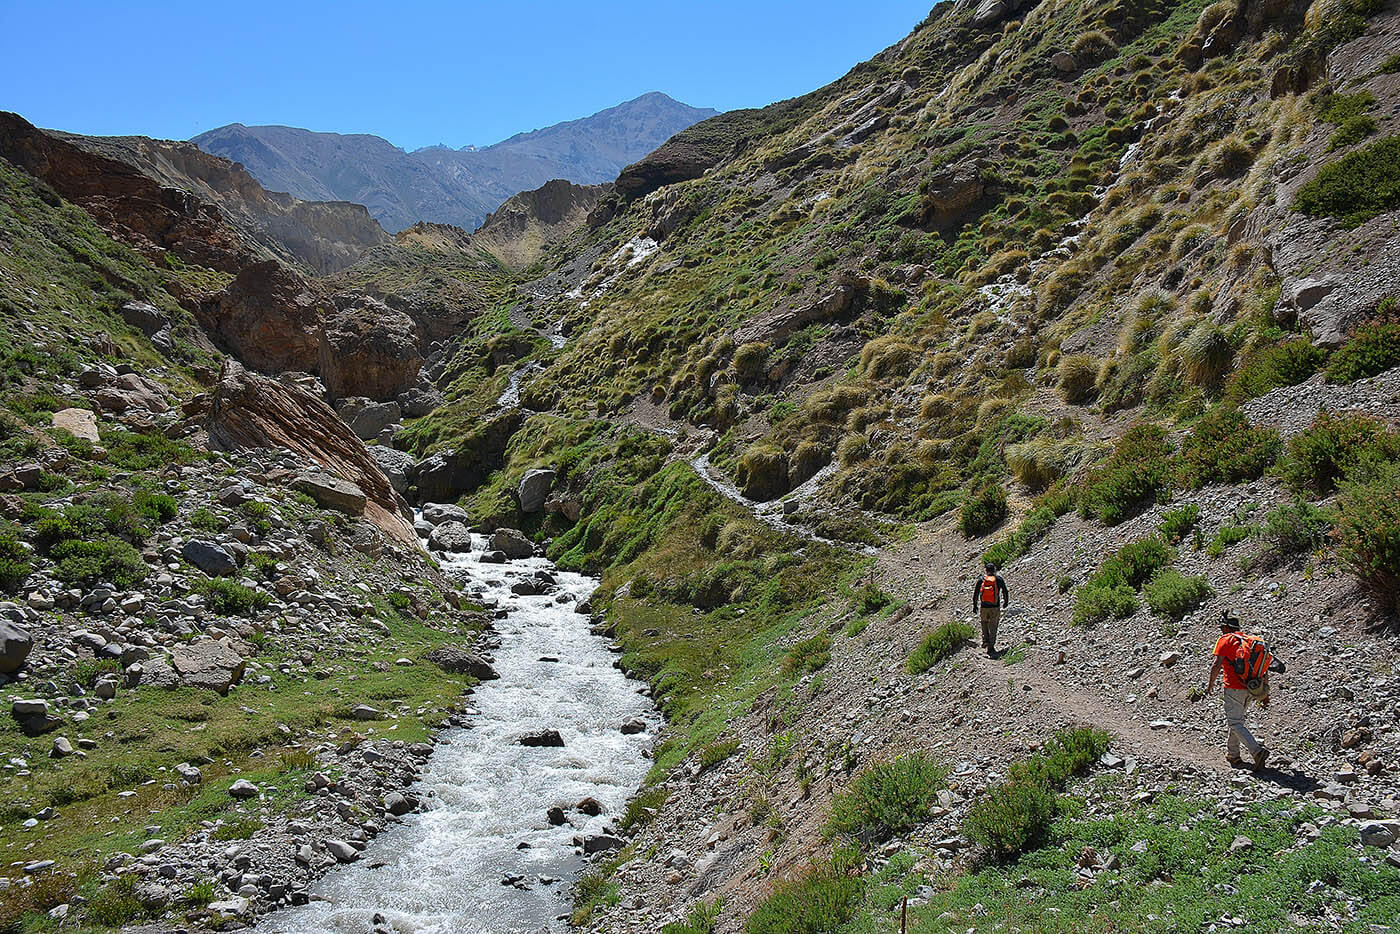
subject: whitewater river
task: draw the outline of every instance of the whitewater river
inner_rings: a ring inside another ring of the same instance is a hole
[[[272,915],[257,927],[263,934],[312,934],[316,932],[369,933],[375,913],[383,914],[389,928],[407,934],[503,934],[565,931],[570,885],[586,865],[571,840],[608,831],[651,764],[644,754],[661,721],[637,683],[616,670],[606,639],[590,634],[588,616],[574,612],[574,602],[593,591],[596,580],[556,570],[544,559],[515,560],[504,565],[479,563],[484,541],[474,536],[471,553],[447,557],[442,566],[474,598],[507,612],[494,623],[501,641],[493,660],[500,679],[483,683],[474,692],[469,727],[445,732],[415,791],[430,808],[376,838],[358,862],[336,869],[314,886],[312,903]],[[543,569],[557,576],[558,584],[545,596],[516,596],[509,588]],[[531,748],[517,744],[523,732],[556,728],[566,742],[563,748]],[[573,807],[589,795],[603,804],[602,815],[588,818]],[[565,809],[571,823],[550,828],[545,811],[555,804]],[[630,718],[644,719],[647,730],[624,736],[618,728]],[[518,884],[503,884],[503,878],[519,876]]]

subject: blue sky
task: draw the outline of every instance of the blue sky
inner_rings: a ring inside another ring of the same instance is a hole
[[[813,90],[906,35],[928,12],[933,0],[850,0],[671,2],[451,2],[436,0],[367,3],[233,2],[128,3],[0,0],[0,32],[7,48],[0,58],[0,109],[14,110],[38,125],[89,134],[134,134],[183,139],[228,123],[295,125],[317,130],[375,133],[409,149],[436,143],[485,145],[519,132],[586,115],[655,89],[692,105],[729,109],[760,105]]]

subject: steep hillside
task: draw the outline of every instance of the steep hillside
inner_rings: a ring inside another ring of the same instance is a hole
[[[901,892],[911,895],[911,930],[965,929],[987,915],[1015,926],[1048,897],[1070,927],[1148,927],[1153,916],[1259,925],[1390,923],[1394,901],[1366,902],[1390,832],[1358,827],[1395,810],[1395,671],[1397,290],[1396,147],[1400,13],[1378,0],[943,3],[905,40],[806,98],[701,122],[625,171],[582,230],[529,274],[510,317],[482,317],[444,372],[447,404],[406,431],[400,442],[454,464],[484,438],[514,429],[502,471],[449,486],[483,525],[521,521],[510,493],[527,468],[554,466],[582,514],[524,518],[561,564],[602,570],[625,663],[651,679],[672,724],[649,785],[622,820],[634,843],[579,887],[576,920],[598,930],[651,930],[694,911],[688,930],[787,931],[807,905],[830,912],[804,930],[887,930]],[[1219,614],[1229,608],[1266,633],[1290,666],[1262,723],[1280,769],[1253,777],[1227,773],[1218,700],[1200,701]],[[1009,654],[974,658],[955,627],[910,658],[941,624],[962,621],[983,554],[1004,567],[1019,609],[1003,626]],[[1057,729],[1086,722],[1113,735],[1110,773],[1079,784],[1106,742],[1094,733],[1064,733],[1053,762],[1004,787],[1008,766],[1045,748]],[[1335,866],[1328,896],[1300,901],[1299,865],[1314,858]],[[1218,894],[1240,872],[1255,876],[1260,896],[1247,908]],[[1198,886],[1180,855],[1195,847],[1224,869]],[[1169,825],[1184,828],[1160,862],[1140,855]]]
[[[586,185],[612,181],[621,167],[650,152],[675,133],[715,113],[712,109],[689,107],[658,92],[653,92],[584,118],[517,135],[488,147],[456,150],[436,146],[408,153],[376,136],[311,132],[293,127],[232,125],[213,130],[192,139],[201,149],[239,162],[266,186],[304,199],[349,201],[364,205],[385,228],[395,232],[420,221],[446,223],[472,230],[511,196],[559,178]]]
[[[592,209],[608,190],[607,186],[578,185],[557,178],[532,191],[524,191],[514,195],[488,216],[473,236],[475,242],[484,247],[509,268],[519,270],[531,265],[541,258],[546,247],[582,227]]]

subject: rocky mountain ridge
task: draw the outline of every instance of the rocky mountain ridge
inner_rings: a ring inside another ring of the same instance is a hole
[[[265,185],[310,200],[344,200],[366,205],[373,217],[394,233],[420,221],[446,223],[473,231],[509,197],[559,178],[586,185],[612,181],[620,168],[651,151],[675,133],[715,113],[712,109],[688,107],[656,91],[590,116],[517,135],[490,146],[455,150],[440,146],[406,152],[379,137],[315,132],[291,127],[230,125],[203,133],[191,140],[200,148],[242,164]]]

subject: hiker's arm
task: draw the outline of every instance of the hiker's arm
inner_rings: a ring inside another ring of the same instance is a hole
[[[1004,581],[998,576],[998,582],[1002,599],[1002,608],[1004,609],[1009,603],[1009,591]]]
[[[1220,656],[1216,656],[1210,672],[1208,686],[1206,692],[1207,696],[1213,691],[1215,683],[1223,668],[1223,661]]]
[[[980,591],[981,581],[974,581],[973,590],[972,588],[973,609],[974,615],[977,614],[980,609]]]

